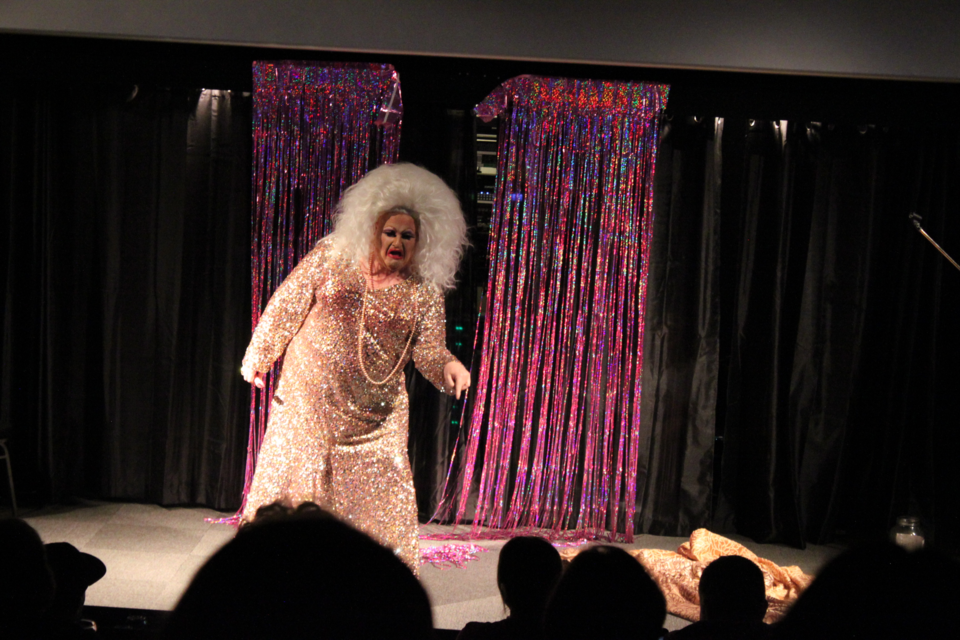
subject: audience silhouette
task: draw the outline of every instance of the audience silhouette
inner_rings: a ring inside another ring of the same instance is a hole
[[[672,633],[668,636],[669,640],[750,640],[769,638],[771,628],[763,622],[767,607],[764,579],[761,569],[749,559],[739,556],[724,556],[713,561],[704,569],[699,581],[700,621]]]
[[[55,588],[54,577],[47,562],[46,551],[39,534],[28,524],[21,519],[10,518],[0,520],[0,638],[14,640],[38,637],[43,614],[47,611],[53,601]]]
[[[44,637],[66,640],[98,637],[95,625],[82,619],[82,612],[87,588],[102,578],[106,572],[106,568],[102,561],[92,555],[81,552],[71,544],[64,542],[46,544],[46,551],[48,563],[54,575],[56,586],[54,600],[44,616]]]
[[[666,603],[662,593],[637,560],[620,548],[609,546],[597,546],[581,552],[575,557],[559,582],[547,607],[545,619],[545,635],[552,640],[600,638],[615,640],[654,640],[666,634],[662,626],[666,616]]]
[[[271,505],[262,517],[240,530],[236,538],[227,544],[202,567],[176,607],[165,628],[163,637],[180,640],[217,638],[246,639],[282,638],[292,640],[304,638],[430,638],[432,634],[432,615],[427,595],[411,572],[396,555],[364,534],[313,507],[304,507],[295,513]]]
[[[509,610],[509,616],[502,621],[489,623],[473,622],[467,624],[459,634],[458,640],[489,640],[526,639],[535,640],[543,637],[543,615],[548,600],[562,572],[562,561],[556,549],[543,538],[523,536],[511,539],[502,548],[499,557],[497,571],[497,582],[503,603]]]
[[[168,620],[162,636],[172,640],[208,639],[407,638],[426,640],[433,637],[431,606],[419,582],[397,555],[310,502],[294,510],[278,504],[262,507],[254,523],[245,527],[201,568]],[[767,604],[762,571],[752,561],[739,556],[720,557],[705,568],[699,582],[701,621],[669,634],[670,640],[738,639],[757,640],[960,637],[960,618],[952,613],[960,594],[960,563],[930,548],[910,553],[890,543],[872,543],[848,549],[825,567],[780,623],[770,626],[762,623]],[[469,623],[460,633],[461,640],[526,638],[556,640],[602,638],[606,640],[654,640],[665,636],[666,602],[658,587],[635,558],[616,546],[596,546],[577,554],[562,577],[559,554],[544,538],[520,536],[505,543],[496,570],[498,586],[509,617],[497,623]],[[0,638],[13,640],[95,638],[94,629],[79,624],[86,588],[105,575],[104,563],[66,543],[43,544],[37,532],[21,519],[2,519],[0,527]]]
[[[958,563],[933,550],[926,549],[911,554],[890,542],[861,544],[841,554],[824,568],[783,619],[773,629],[775,639],[816,638],[820,640],[859,638],[883,639],[960,637],[960,618],[953,614],[952,608],[960,599],[960,589],[957,578],[960,573]]]

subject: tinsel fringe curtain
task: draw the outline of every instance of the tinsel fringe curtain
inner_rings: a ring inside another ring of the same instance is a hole
[[[571,80],[524,76],[507,81],[476,108],[482,119],[500,118],[498,175],[489,245],[490,266],[479,373],[475,372],[475,401],[468,415],[459,477],[438,511],[438,518],[462,522],[477,490],[473,525],[510,530],[533,528],[565,535],[632,540],[637,478],[644,309],[659,115],[665,107],[669,88],[664,85]]]
[[[254,87],[252,209],[252,327],[256,326],[263,309],[272,294],[293,267],[331,229],[332,215],[344,191],[377,165],[397,162],[402,114],[399,77],[391,65],[332,63],[321,66],[295,62],[255,62],[253,66]],[[276,363],[262,392],[251,386],[250,425],[243,497],[245,504],[267,422],[269,406],[281,363]]]

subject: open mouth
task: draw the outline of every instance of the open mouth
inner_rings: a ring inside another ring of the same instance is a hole
[[[388,256],[395,259],[402,259],[403,255],[402,251],[398,249],[390,249],[387,253]]]

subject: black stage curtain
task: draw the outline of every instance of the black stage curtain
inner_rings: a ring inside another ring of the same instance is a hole
[[[960,274],[917,234],[907,217],[912,210],[922,215],[924,227],[947,248],[960,253],[960,131],[948,125],[879,127],[674,117],[664,125],[657,172],[656,214],[646,321],[644,398],[649,458],[641,476],[641,531],[682,535],[699,525],[743,533],[759,541],[781,541],[797,545],[882,535],[900,514],[920,515],[932,538],[943,548],[960,549],[960,486],[952,475],[959,443],[956,394],[960,387],[955,360],[960,352]],[[707,490],[715,473],[719,484]]]
[[[636,531],[661,535],[684,535],[709,523],[714,470],[713,452],[719,363],[719,286],[720,216],[719,207],[720,134],[711,118],[704,125],[678,126],[667,120],[662,127],[654,184],[654,219],[646,298],[641,418],[641,439],[638,472]]]
[[[18,489],[27,503],[81,496],[233,508],[239,504],[247,426],[248,386],[239,378],[238,367],[250,329],[249,236],[250,98],[225,92],[125,88],[17,88],[0,95],[0,234],[4,255],[0,262],[2,361],[0,384],[0,426],[9,431]]]

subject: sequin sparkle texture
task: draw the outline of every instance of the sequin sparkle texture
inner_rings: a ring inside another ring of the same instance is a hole
[[[457,522],[472,518],[477,536],[489,538],[489,527],[516,532],[535,530],[596,538],[632,540],[636,499],[643,335],[649,237],[652,232],[652,201],[659,118],[667,102],[668,86],[521,76],[505,82],[476,108],[483,119],[500,118],[497,183],[489,242],[489,274],[479,373],[475,372],[475,399],[467,415],[458,473],[450,478],[437,518]]]
[[[412,358],[419,371],[438,388],[443,385],[443,367],[455,358],[445,348],[444,303],[439,289],[416,275],[383,289],[369,291],[362,270],[352,258],[334,251],[330,238],[323,239],[296,267],[272,297],[258,324],[242,364],[249,372],[265,371],[284,353],[283,372],[272,401],[270,422],[243,514],[244,520],[252,520],[260,506],[278,501],[293,505],[308,501],[317,503],[395,551],[416,573],[420,562],[416,500],[407,451],[409,403],[403,375],[390,375],[399,361],[400,368]]]
[[[295,265],[331,228],[332,214],[344,191],[377,165],[397,161],[402,111],[398,76],[391,65],[335,63],[255,62],[253,66],[254,92],[253,142],[252,301],[252,326],[257,325],[266,302]],[[251,390],[250,423],[242,512],[246,504],[281,363],[277,361],[267,378],[265,391]]]

